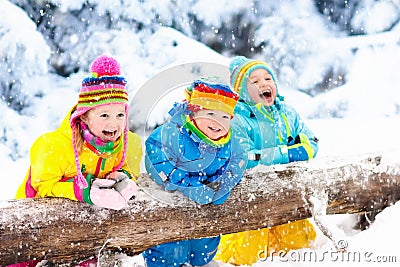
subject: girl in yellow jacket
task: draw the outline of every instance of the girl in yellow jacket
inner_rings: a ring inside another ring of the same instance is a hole
[[[45,133],[36,140],[30,150],[30,167],[22,184],[17,191],[16,198],[60,197],[92,204],[102,207],[118,210],[124,208],[128,200],[135,194],[137,187],[135,180],[139,174],[139,169],[142,152],[140,138],[128,130],[128,97],[125,78],[121,76],[119,63],[112,57],[101,55],[94,60],[90,69],[90,75],[83,80],[77,104],[70,110],[58,129],[52,132]]]
[[[125,78],[121,76],[120,65],[114,58],[102,55],[93,60],[90,70],[90,75],[83,80],[77,104],[70,110],[58,129],[40,136],[33,144],[30,151],[30,167],[23,182],[17,191],[16,198],[60,197],[83,202],[106,208],[119,210],[125,207],[128,201],[137,191],[136,179],[139,174],[139,170],[142,153],[141,143],[139,137],[128,130],[128,95],[125,88],[126,82]],[[34,266],[41,260],[34,260],[7,266],[9,267]],[[84,262],[81,266],[87,266],[92,263],[97,265],[97,258],[95,257]]]

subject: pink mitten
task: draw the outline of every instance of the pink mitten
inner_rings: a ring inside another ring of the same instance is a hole
[[[120,175],[122,176],[119,176],[117,181],[113,187],[113,188],[121,194],[124,198],[127,201],[138,192],[138,187],[136,183],[125,175]]]
[[[91,186],[90,193],[90,198],[93,203],[97,206],[116,210],[120,210],[126,206],[126,201],[122,195],[112,187],[115,185],[116,181],[109,179],[94,179]]]
[[[92,182],[92,187],[94,186],[101,189],[110,189],[115,185],[116,181],[117,180],[102,178],[95,178]]]

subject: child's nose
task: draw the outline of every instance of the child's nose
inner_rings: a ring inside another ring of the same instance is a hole
[[[267,81],[265,80],[261,80],[260,85],[260,87],[265,86],[267,83]]]
[[[109,124],[113,126],[117,126],[119,123],[118,119],[116,118],[111,118],[109,122]]]

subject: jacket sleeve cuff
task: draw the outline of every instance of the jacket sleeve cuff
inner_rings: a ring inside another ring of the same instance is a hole
[[[90,189],[91,181],[94,177],[93,175],[89,174],[85,174],[85,178],[88,184],[88,187],[81,189],[78,185],[76,181],[76,179],[74,179],[74,189],[75,197],[76,197],[78,201],[83,202],[90,203],[88,204],[93,204],[93,203],[90,198]]]

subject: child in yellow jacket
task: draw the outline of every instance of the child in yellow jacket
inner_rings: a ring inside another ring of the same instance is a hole
[[[77,104],[70,110],[57,130],[43,134],[35,141],[30,150],[30,166],[23,182],[17,191],[16,198],[60,197],[91,204],[101,207],[118,210],[126,207],[128,201],[137,191],[136,179],[138,176],[142,151],[140,138],[128,130],[128,94],[126,88],[126,80],[121,74],[120,66],[117,60],[109,56],[101,55],[94,60],[91,66],[89,76],[83,79]]]
[[[33,144],[30,151],[30,167],[23,183],[18,189],[16,198],[48,197],[61,197],[88,203],[112,209],[122,209],[133,195],[137,187],[134,181],[139,174],[139,168],[142,151],[139,137],[128,130],[128,97],[125,78],[121,76],[119,63],[113,58],[103,55],[96,58],[91,65],[90,75],[83,80],[78,102],[69,112],[57,130],[42,135]],[[130,165],[125,158],[129,158]]]
[[[291,162],[308,160],[316,156],[318,149],[318,140],[301,119],[296,110],[286,103],[283,98],[278,92],[278,88],[274,73],[267,63],[260,61],[248,59],[240,55],[232,59],[230,63],[230,71],[231,87],[241,96],[235,108],[235,116],[232,122],[232,133],[239,141],[246,154],[248,159],[246,168],[249,169],[259,165],[285,164]],[[265,258],[275,251],[275,256],[279,253],[295,249],[309,247],[311,241],[315,239],[316,233],[312,224],[307,220],[301,220],[274,227],[237,233],[235,234],[223,235],[215,259],[231,263],[235,265],[251,265],[261,258]]]

